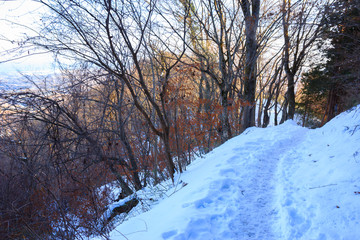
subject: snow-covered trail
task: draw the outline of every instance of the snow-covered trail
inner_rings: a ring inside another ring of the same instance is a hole
[[[295,149],[298,145],[302,143],[306,135],[307,129],[301,128],[292,122],[288,122],[280,129],[252,129],[249,131],[262,131],[260,135],[251,133],[255,138],[250,140],[247,136],[245,143],[234,149],[235,157],[228,160],[229,168],[235,165],[237,174],[234,175],[232,181],[242,184],[242,188],[241,195],[234,199],[235,209],[237,212],[236,216],[230,221],[230,226],[234,235],[234,239],[281,239],[278,233],[273,232],[273,226],[277,219],[277,211],[274,201],[275,189],[277,180],[276,177],[277,168],[279,161]],[[283,130],[288,128],[288,132]],[[243,170],[246,165],[246,171]]]
[[[111,239],[126,239],[121,236],[124,236],[128,239],[163,239],[186,240],[191,239],[195,240],[250,239],[265,240],[280,239],[279,234],[273,232],[273,225],[278,217],[274,201],[276,176],[275,175],[279,160],[303,141],[307,129],[302,128],[290,121],[280,127],[263,129],[251,128],[240,136],[230,140],[226,143],[207,155],[206,159],[200,159],[193,163],[185,173],[180,177],[187,185],[167,199],[163,200],[160,207],[156,206],[149,212],[143,214],[138,218],[129,220],[117,228],[118,234],[112,233]]]
[[[241,135],[231,139],[208,154],[204,158],[195,160],[183,174],[175,176],[179,184],[168,190],[167,197],[152,204],[152,209],[124,222],[111,232],[109,239],[116,240],[258,240],[360,240],[360,104],[354,111],[343,113],[322,128],[312,130],[300,127],[290,120],[279,126],[266,128],[250,128]],[[138,196],[144,196],[149,191],[145,189]]]

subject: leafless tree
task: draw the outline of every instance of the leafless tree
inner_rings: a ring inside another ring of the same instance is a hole
[[[284,52],[283,63],[287,81],[287,90],[281,123],[287,119],[293,119],[294,117],[296,104],[295,101],[295,95],[296,77],[301,70],[315,42],[318,38],[321,31],[322,26],[320,23],[322,16],[320,6],[326,5],[326,1],[299,1],[291,2],[291,0],[283,0],[282,5],[282,19],[284,43]]]
[[[152,81],[149,81],[142,68],[142,64],[150,59],[154,59],[154,55],[149,54],[150,46],[149,41],[168,41],[162,36],[154,36],[154,29],[157,23],[154,10],[158,1],[124,1],[118,2],[109,0],[105,1],[82,1],[72,0],[68,1],[57,0],[53,1],[40,1],[52,11],[47,27],[43,29],[41,40],[36,43],[61,55],[89,63],[95,68],[103,69],[115,79],[124,83],[137,110],[146,119],[147,123],[152,130],[163,142],[167,156],[167,166],[169,175],[172,179],[176,168],[172,158],[169,143],[169,124],[164,107],[163,95],[165,95],[170,74],[177,61],[162,65],[163,69],[157,79],[157,86],[159,90],[156,93],[159,98],[154,98],[152,91]],[[182,44],[173,51],[181,56]],[[151,111],[146,107],[150,105]],[[151,117],[155,115],[156,121]],[[158,59],[162,56],[155,55]]]

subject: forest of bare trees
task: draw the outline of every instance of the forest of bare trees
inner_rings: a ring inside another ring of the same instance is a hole
[[[37,47],[52,52],[59,61],[61,73],[44,79],[29,75],[25,80],[32,86],[25,89],[1,90],[0,95],[1,128],[0,133],[0,239],[79,239],[97,235],[105,236],[111,228],[110,220],[103,217],[109,203],[128,196],[149,185],[155,185],[168,178],[174,180],[174,174],[183,172],[195,157],[204,154],[250,127],[266,127],[270,124],[276,125],[309,110],[299,103],[305,103],[300,93],[302,74],[310,69],[314,56],[321,56],[318,46],[323,41],[330,26],[324,23],[326,12],[333,3],[319,0],[237,0],[174,0],[168,1],[120,0],[38,0],[48,10],[39,23],[38,37],[23,40]],[[120,196],[112,196],[107,184],[115,182],[121,190]],[[61,59],[65,59],[68,64],[61,64]]]

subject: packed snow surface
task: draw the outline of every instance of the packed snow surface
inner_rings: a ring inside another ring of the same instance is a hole
[[[273,239],[336,240],[342,239],[351,240],[360,239],[360,106],[351,111],[343,113],[321,128],[313,130],[302,128],[292,121],[288,121],[279,126],[266,128],[251,128],[212,151],[203,158],[195,161],[189,166],[186,172],[176,177],[177,185],[168,191],[168,197],[162,199],[148,211],[125,221],[110,233],[110,239],[117,240],[127,239],[132,240],[157,240],[166,239],[183,240],[240,239],[269,240]]]

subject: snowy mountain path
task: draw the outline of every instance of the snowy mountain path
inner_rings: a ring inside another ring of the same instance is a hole
[[[184,173],[176,176],[177,185],[169,189],[166,197],[153,204],[151,210],[129,219],[118,226],[110,234],[109,239],[116,240],[128,239],[133,240],[276,240],[284,239],[319,240],[349,240],[360,239],[360,106],[352,113],[345,113],[322,128],[312,130],[298,126],[294,121],[288,121],[279,126],[266,128],[250,128],[240,135],[228,141],[205,156],[193,162]],[[144,197],[150,190],[143,189]]]
[[[227,239],[270,239],[280,239],[272,229],[277,217],[277,210],[274,204],[275,187],[277,167],[280,160],[295,148],[304,138],[304,133],[308,130],[295,125],[292,121],[284,124],[291,126],[285,135],[281,129],[270,128],[266,129],[250,128],[238,138],[229,140],[226,144],[218,147],[218,151],[209,153],[204,164],[202,159],[192,164],[188,170],[193,172],[189,177],[186,172],[181,178],[183,182],[191,183],[183,188],[195,188],[196,192],[191,191],[189,196],[182,196],[182,190],[174,194],[172,198],[181,198],[172,202],[182,203],[179,207],[172,203],[172,209],[161,210],[157,216],[161,216],[158,220],[133,223],[131,227],[128,222],[122,223],[121,232],[129,239],[141,239],[142,232],[146,233],[154,222],[169,222],[161,218],[176,218],[178,212],[184,213],[189,211],[189,218],[186,226],[171,225],[167,226],[168,230],[153,239],[172,239],[177,240],[194,239],[212,239],[216,240]],[[196,199],[191,202],[187,199]],[[133,234],[138,237],[131,238]],[[170,200],[165,198],[165,202]],[[153,210],[157,210],[156,205]]]
[[[295,126],[285,135],[273,130],[269,131],[264,130],[264,136],[245,143],[243,147],[233,149],[238,153],[236,158],[229,160],[230,166],[235,166],[243,161],[247,161],[246,172],[239,165],[238,172],[238,176],[232,180],[243,184],[242,196],[238,196],[236,201],[237,209],[237,216],[229,223],[234,234],[234,239],[281,239],[273,231],[273,226],[276,221],[277,214],[277,210],[274,205],[274,201],[276,178],[275,174],[280,160],[287,157],[304,139],[306,129]]]
[[[204,197],[196,201],[194,205],[197,212],[188,224],[185,230],[179,234],[175,234],[176,230],[169,231],[162,237],[165,239],[169,238],[177,240],[194,239],[240,239],[244,240],[249,239],[281,239],[273,231],[273,226],[276,219],[276,209],[274,204],[275,186],[276,179],[274,175],[276,171],[279,161],[303,141],[306,130],[289,122],[285,124],[294,125],[286,134],[272,130],[261,129],[264,135],[260,138],[252,138],[252,131],[260,131],[255,128],[247,130],[243,135],[246,140],[241,144],[237,138],[236,147],[221,151],[229,153],[225,156],[222,156],[224,162],[215,166],[221,168],[212,175],[216,180],[210,181],[208,194]],[[217,209],[219,212],[208,212],[207,209]],[[224,202],[228,203],[224,207]],[[229,143],[230,147],[234,145]]]

